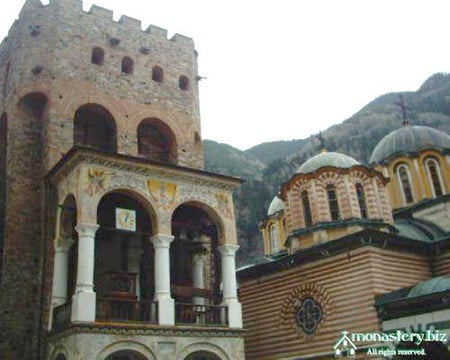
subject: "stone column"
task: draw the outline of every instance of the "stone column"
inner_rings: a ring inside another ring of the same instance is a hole
[[[72,304],[71,321],[82,321],[91,322],[95,321],[96,305],[96,295],[94,291],[94,285],[93,281],[94,277],[95,249],[95,235],[99,226],[96,224],[79,224],[74,228],[78,233],[78,253],[77,276],[75,294],[73,295]]]
[[[170,244],[175,237],[171,235],[161,234],[156,234],[151,239],[155,250],[154,254],[155,274],[155,299],[158,303],[158,309],[159,325],[174,325],[175,321],[174,301],[171,297],[170,280],[170,252],[169,254]]]
[[[196,288],[200,289],[204,289],[204,263],[205,255],[200,253],[201,254],[195,254],[193,257],[193,274],[192,272],[193,287]],[[196,305],[205,305],[205,299],[202,297],[195,297],[194,295],[193,300],[193,304]]]
[[[229,327],[236,328],[242,328],[242,312],[241,305],[238,301],[237,296],[237,288],[235,264],[235,254],[239,247],[238,245],[230,244],[224,244],[224,245],[217,247],[221,254],[221,268],[222,272],[223,294],[222,305],[226,305],[228,308],[228,315]]]

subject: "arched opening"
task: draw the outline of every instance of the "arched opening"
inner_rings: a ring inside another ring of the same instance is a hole
[[[361,218],[366,219],[368,218],[367,212],[366,199],[364,190],[363,186],[359,183],[358,182],[355,186],[358,201],[361,217]]]
[[[404,202],[405,204],[409,204],[414,202],[412,186],[411,185],[411,178],[410,174],[409,169],[406,164],[400,164],[397,168],[397,176],[399,185],[403,195]]]
[[[133,74],[134,67],[134,63],[132,59],[129,57],[124,57],[122,60],[121,69],[122,73],[129,74]]]
[[[187,360],[221,360],[221,358],[215,354],[211,352],[205,351],[197,351],[195,352],[190,354],[184,359]]]
[[[153,213],[138,196],[120,191],[116,191],[107,194],[101,199],[97,211],[97,221],[99,228],[96,233],[95,288],[97,294],[97,320],[132,321],[156,322],[156,306],[153,302],[154,292],[154,251],[150,239],[154,229],[152,218]]]
[[[305,227],[311,227],[312,225],[312,217],[311,210],[308,193],[305,189],[304,191],[301,192],[301,197],[303,209],[303,213],[304,217]]]
[[[194,137],[194,141],[195,145],[199,145],[201,142],[201,138],[198,132],[195,132]]]
[[[55,358],[55,360],[67,360],[67,359],[65,355],[61,353],[59,353]]]
[[[131,350],[123,350],[116,352],[108,356],[105,360],[149,360],[145,356],[135,351]]]
[[[170,249],[171,278],[172,294],[176,302],[176,323],[220,324],[224,320],[221,313],[222,309],[216,306],[221,300],[220,283],[221,279],[220,256],[218,249],[220,226],[219,220],[212,216],[212,211],[198,203],[185,203],[176,209],[172,217],[172,233],[175,237]]]
[[[117,146],[116,123],[109,111],[102,106],[97,104],[86,104],[77,109],[75,114],[74,125],[74,144],[87,146],[99,150],[109,152],[117,152]]]
[[[96,48],[93,48],[91,56],[91,63],[101,66],[104,64],[104,51],[103,49],[99,47],[94,47]]]
[[[332,221],[336,221],[340,219],[340,214],[338,200],[336,190],[334,185],[328,185],[326,188],[327,196],[329,205],[330,217]]]
[[[175,136],[169,127],[160,120],[155,118],[148,119],[144,119],[139,125],[137,130],[138,144],[138,154],[148,159],[166,163],[176,164],[177,160],[177,148]]]
[[[438,160],[430,157],[425,160],[425,163],[428,175],[430,186],[434,197],[438,197],[444,194],[443,187],[442,175],[440,170],[440,166]]]
[[[76,201],[73,195],[68,195],[62,206],[61,216],[60,233],[59,237],[61,240],[72,239],[72,244],[68,251],[68,262],[67,285],[67,302],[74,294],[76,286],[78,256],[78,234],[75,228],[77,224],[77,208]]]
[[[189,89],[189,85],[190,85],[188,76],[182,75],[179,79],[179,88],[184,91],[190,90]]]
[[[271,251],[274,252],[278,252],[279,248],[279,233],[276,224],[272,224],[270,227],[269,231],[271,244]]]
[[[162,68],[158,66],[154,66],[152,70],[152,80],[156,82],[161,83],[164,81],[164,73]]]
[[[6,193],[6,168],[7,146],[7,137],[8,121],[7,114],[3,113],[0,117],[0,269],[2,260],[4,232],[5,209]]]

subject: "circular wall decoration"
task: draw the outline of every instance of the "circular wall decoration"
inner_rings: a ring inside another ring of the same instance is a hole
[[[283,304],[281,320],[284,327],[288,327],[302,337],[308,338],[316,335],[323,323],[326,321],[327,315],[331,313],[333,307],[332,302],[326,290],[321,286],[316,283],[304,283],[292,290],[286,299]]]

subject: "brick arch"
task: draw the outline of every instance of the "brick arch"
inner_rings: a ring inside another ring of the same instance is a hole
[[[156,360],[156,356],[154,355],[154,351],[149,347],[139,342],[135,341],[118,341],[108,345],[103,349],[99,353],[96,358],[96,360],[104,360],[108,358],[108,356],[112,355],[117,352],[127,350],[136,352],[141,355],[145,357],[149,360]]]
[[[191,354],[202,351],[205,352],[209,352],[220,358],[222,360],[230,360],[230,358],[224,350],[220,347],[214,344],[212,344],[205,342],[200,342],[202,343],[197,343],[189,345],[182,349],[178,357],[177,358],[181,360],[185,360],[185,358]]]

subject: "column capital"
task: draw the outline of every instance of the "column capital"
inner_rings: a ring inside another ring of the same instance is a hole
[[[153,244],[155,248],[168,248],[170,247],[170,243],[173,241],[174,237],[173,235],[163,234],[154,234],[150,239],[150,240]]]
[[[74,241],[72,238],[68,238],[60,237],[56,239],[54,245],[55,251],[60,251],[64,252],[69,250],[72,245],[73,245]]]
[[[90,236],[94,237],[96,232],[99,227],[99,225],[97,224],[92,224],[82,223],[76,225],[75,229],[77,232],[79,236]]]
[[[204,253],[198,253],[193,255],[193,263],[194,265],[203,266],[205,260],[206,254]]]
[[[220,246],[219,245],[218,249],[222,256],[234,256],[237,251],[240,247],[239,245],[233,244],[224,244]]]

